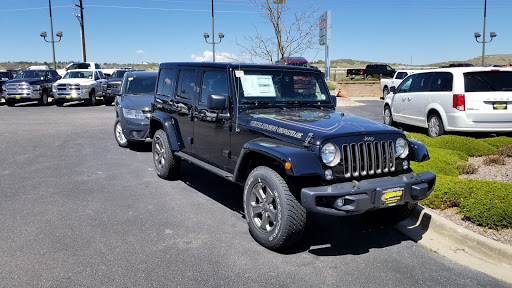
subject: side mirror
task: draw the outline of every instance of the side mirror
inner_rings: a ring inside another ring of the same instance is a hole
[[[119,96],[120,94],[119,88],[112,88],[111,90],[111,94],[114,95]]]
[[[330,95],[331,101],[336,107],[337,105],[337,99],[336,95]]]
[[[95,80],[99,80],[100,78],[101,77],[96,77],[98,76],[94,77]]]
[[[212,110],[224,110],[226,107],[226,96],[222,95],[208,95],[207,100],[207,109]]]
[[[396,87],[392,86],[391,88],[390,86],[390,92],[392,93],[396,93]]]
[[[62,76],[58,75],[57,77],[57,81],[58,80],[62,79]]]

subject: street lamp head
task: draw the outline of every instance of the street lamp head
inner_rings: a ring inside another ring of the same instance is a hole
[[[208,33],[204,33],[203,36],[205,39],[209,38],[209,34]]]
[[[63,35],[62,31],[58,31],[56,34],[57,37],[62,37]]]
[[[491,32],[490,35],[491,39],[498,36],[497,35],[495,32]]]
[[[224,38],[224,34],[223,33],[219,33],[218,35],[220,39]]]
[[[40,36],[44,38],[48,35],[47,34],[44,30],[43,32],[41,32]]]
[[[481,34],[479,32],[475,32],[474,35],[475,38],[477,38],[481,37]]]

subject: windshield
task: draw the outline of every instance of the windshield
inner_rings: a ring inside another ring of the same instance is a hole
[[[88,63],[74,63],[68,67],[67,66],[67,70],[85,69],[90,69],[90,64]]]
[[[9,73],[7,72],[0,72],[0,79],[9,78]]]
[[[126,77],[125,95],[144,94],[154,94],[156,86],[156,82],[157,76],[132,76],[127,78]]]
[[[63,78],[65,79],[74,78],[79,78],[92,79],[93,72],[91,71],[74,71],[70,72],[67,72],[64,76]]]
[[[43,71],[29,70],[25,70],[23,71],[22,71],[16,75],[15,79],[22,79],[35,78],[44,79],[45,75],[45,72]]]
[[[240,87],[240,96],[241,104],[257,103],[278,104],[310,103],[311,104],[331,104],[329,93],[321,74],[317,72],[305,71],[269,70],[243,70],[243,76],[237,78],[238,82],[237,87]]]
[[[123,78],[124,74],[128,71],[124,70],[116,70],[111,76],[110,78],[116,79],[121,78]]]
[[[465,92],[480,92],[503,91],[512,91],[512,72],[504,71],[487,71],[483,72],[475,72],[465,73],[464,76]]]

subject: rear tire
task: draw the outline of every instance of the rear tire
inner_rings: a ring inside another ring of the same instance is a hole
[[[428,121],[428,135],[432,138],[434,138],[443,135],[445,131],[444,130],[444,126],[441,117],[437,114],[433,114],[429,116]]]
[[[283,249],[292,245],[299,241],[302,237],[306,224],[306,210],[290,191],[286,181],[275,171],[270,168],[263,166],[259,166],[252,171],[249,175],[244,188],[244,210],[250,233],[256,241],[266,248],[273,250]]]
[[[385,105],[384,107],[383,116],[383,123],[390,126],[394,126],[395,123],[394,123],[391,110],[389,105]]]
[[[389,94],[389,90],[388,87],[384,87],[383,90],[383,94],[382,99],[385,99],[388,94]]]
[[[178,179],[179,175],[180,161],[174,154],[170,147],[169,141],[166,134],[164,130],[160,129],[156,131],[156,132],[153,138],[152,147],[152,151],[155,168],[157,175],[161,178],[169,180],[174,180]]]

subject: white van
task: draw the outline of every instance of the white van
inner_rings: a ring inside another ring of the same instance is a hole
[[[446,131],[485,132],[512,132],[512,70],[507,68],[485,67],[465,67],[461,68],[448,68],[431,70],[408,75],[396,89],[391,89],[391,93],[385,98],[383,113],[384,123],[390,125],[397,122],[427,128],[429,137],[436,137],[442,135]]]

